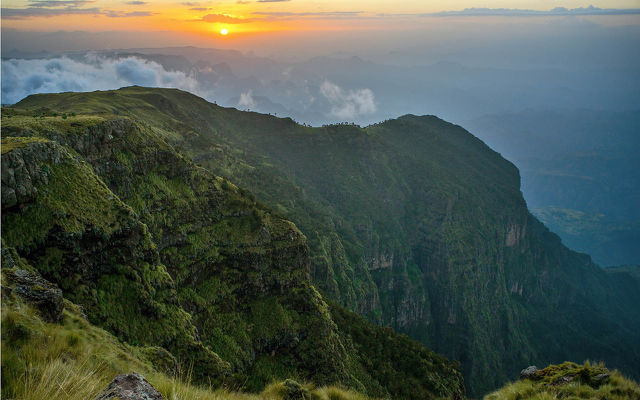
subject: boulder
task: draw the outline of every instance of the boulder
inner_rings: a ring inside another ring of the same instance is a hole
[[[49,322],[57,322],[61,320],[64,307],[64,302],[62,292],[56,285],[48,281],[37,274],[20,268],[15,268],[11,269],[6,269],[2,272],[10,285],[4,289],[15,294],[38,309],[43,319]]]
[[[117,399],[118,400],[166,400],[166,398],[160,393],[141,375],[135,372],[131,372],[133,373],[117,375],[108,386],[96,399],[97,400]]]
[[[530,379],[534,377],[538,370],[536,366],[529,366],[521,371],[520,374],[520,379]]]

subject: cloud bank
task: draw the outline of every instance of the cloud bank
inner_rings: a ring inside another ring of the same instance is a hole
[[[237,104],[237,108],[240,109],[246,110],[255,108],[256,103],[255,102],[253,98],[252,90],[247,91],[249,92],[241,93],[239,100]]]
[[[331,115],[340,119],[353,119],[361,115],[372,114],[376,112],[377,108],[375,103],[375,99],[373,91],[369,89],[345,90],[339,86],[326,80],[320,85],[320,92],[329,102],[331,106]]]
[[[165,70],[160,64],[135,57],[114,58],[98,57],[89,55],[79,60],[63,57],[47,59],[34,59],[30,60],[18,59],[3,60],[1,65],[2,77],[2,104],[14,104],[30,94],[41,93],[53,93],[71,91],[87,91],[117,89],[121,87],[135,85],[155,87],[165,87],[178,88],[194,93],[198,93],[198,84],[196,80],[182,72]]]
[[[640,9],[604,9],[591,6],[571,9],[563,7],[557,7],[551,10],[510,9],[506,8],[493,9],[489,8],[468,8],[458,11],[445,11],[429,14],[421,14],[425,16],[570,16],[603,15],[629,15],[640,14]]]

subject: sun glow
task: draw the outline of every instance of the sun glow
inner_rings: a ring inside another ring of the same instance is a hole
[[[223,28],[220,30],[220,34],[224,36],[228,34],[229,33],[227,28]]]

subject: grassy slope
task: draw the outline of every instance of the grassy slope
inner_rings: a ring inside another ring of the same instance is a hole
[[[194,385],[190,381],[190,370],[184,370],[175,375],[167,375],[154,368],[146,356],[153,349],[129,345],[121,342],[105,330],[95,327],[85,319],[79,307],[67,301],[61,324],[49,323],[42,320],[37,311],[15,297],[4,297],[2,304],[2,397],[26,400],[45,400],[63,398],[70,400],[82,400],[94,398],[104,389],[115,375],[135,371],[144,375],[168,400],[245,400],[262,399],[277,400],[287,398],[285,382],[271,384],[260,394],[243,393]],[[311,398],[321,400],[365,400],[366,396],[336,387],[323,387],[315,388],[311,385],[304,385]]]
[[[71,212],[72,226],[83,232],[100,226],[117,227],[105,209],[123,207],[143,230],[143,239],[149,242],[150,259],[168,266],[170,286],[178,288],[176,298],[200,333],[199,338],[230,364],[232,374],[223,379],[228,386],[259,390],[272,379],[292,377],[321,384],[335,382],[380,396],[396,390],[389,382],[379,382],[370,371],[375,371],[377,363],[368,362],[366,369],[358,349],[338,331],[324,302],[308,281],[308,254],[303,237],[295,227],[255,201],[250,194],[194,165],[178,154],[151,129],[111,116],[92,118],[83,116],[35,118],[29,115],[14,115],[3,122],[3,135],[40,135],[72,147],[73,151],[61,149],[78,164],[64,172],[65,181],[56,182],[55,191],[39,189],[35,205],[21,206],[35,215],[53,215],[49,224],[34,224],[40,229],[35,240],[16,237],[25,231],[24,213],[12,209],[3,211],[3,236],[49,278],[61,285],[66,294],[83,305],[90,303],[94,282],[86,282],[88,291],[71,279],[63,267],[74,262],[73,246],[56,258],[47,257],[45,264],[39,253],[54,253],[61,245],[52,226],[67,226],[65,216]],[[145,312],[123,306],[113,307],[101,297],[96,303],[102,310],[114,313],[113,318],[104,318],[90,308],[88,313],[94,322],[119,334],[121,338],[134,343],[149,340],[144,331],[136,336],[127,335],[128,321],[137,321],[136,316]],[[442,385],[438,387],[416,385],[423,397],[460,395],[460,376],[454,368],[441,363]],[[135,305],[139,295],[125,290],[129,298],[112,297],[124,288],[110,279],[110,286],[96,291],[113,300]],[[162,344],[164,330],[189,324],[160,322],[154,332]],[[192,377],[201,382],[214,375],[202,370],[196,361]],[[42,139],[5,137],[2,143],[38,142]],[[111,273],[114,278],[127,277],[130,271],[123,265]],[[410,378],[414,373],[408,368],[398,372]],[[100,178],[95,175],[88,164],[80,161],[78,154],[91,165]],[[75,203],[87,205],[86,209],[69,207]],[[125,247],[136,247],[136,240],[129,240]],[[95,180],[98,189],[81,179]],[[112,262],[103,258],[94,262],[103,269],[101,262]],[[426,363],[435,355],[424,353]],[[123,310],[132,313],[120,315],[120,320],[114,321]],[[102,241],[110,244],[109,235]],[[96,192],[93,198],[84,195]],[[399,351],[395,357],[405,357]],[[91,257],[84,255],[88,264]]]
[[[639,300],[637,284],[609,277],[584,256],[569,251],[528,212],[520,193],[517,170],[464,130],[433,117],[408,116],[363,129],[353,126],[303,127],[290,120],[218,107],[178,90],[134,88],[106,92],[31,96],[16,106],[35,113],[51,110],[99,115],[125,114],[152,125],[167,141],[201,165],[246,187],[279,213],[294,221],[309,239],[313,281],[331,297],[375,321],[387,323],[451,357],[459,359],[470,387],[477,393],[496,387],[524,364],[557,362],[569,359],[596,358],[637,374],[638,357],[637,310],[627,306]]]
[[[580,399],[597,400],[601,399],[618,400],[635,400],[640,399],[640,385],[622,376],[620,372],[607,370],[603,364],[592,364],[587,362],[583,365],[567,362],[560,365],[551,365],[541,370],[531,379],[520,380],[510,384],[484,397],[485,400],[540,400],[563,399]],[[609,377],[602,380],[595,378],[601,374],[609,374]]]

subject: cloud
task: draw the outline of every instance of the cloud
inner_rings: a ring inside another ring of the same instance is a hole
[[[592,6],[570,9],[563,7],[557,7],[551,10],[508,9],[506,8],[493,9],[489,8],[468,8],[458,11],[445,11],[429,14],[419,14],[422,16],[568,16],[601,15],[617,15],[640,14],[640,9],[604,9]]]
[[[240,96],[237,106],[240,109],[250,109],[255,108],[256,103],[255,102],[252,95],[252,90],[249,90],[249,91],[245,93],[241,93]]]
[[[73,15],[102,15],[113,18],[140,17],[145,17],[154,15],[154,13],[147,11],[137,11],[131,12],[108,10],[104,10],[97,8],[78,8],[74,7],[56,8],[47,8],[38,6],[23,9],[3,8],[1,9],[3,19],[24,19],[42,17],[46,18]]]
[[[193,7],[188,10],[195,11],[206,11],[210,8],[200,7]]]
[[[53,93],[71,91],[89,91],[115,89],[125,86],[136,85],[156,87],[171,87],[186,90],[201,95],[197,81],[183,72],[166,70],[158,63],[134,57],[116,58],[108,58],[88,55],[78,60],[62,57],[47,59],[17,59],[3,60],[1,66],[2,77],[1,100],[3,104],[13,104],[31,94],[38,93]]]
[[[115,11],[105,11],[104,14],[105,15],[111,18],[116,18],[139,17],[146,17],[154,15],[154,13],[147,11],[135,11],[131,12]]]
[[[279,2],[287,2],[292,0],[257,0],[257,2],[262,3]]]
[[[129,5],[144,5],[148,4],[148,2],[142,1],[129,1],[125,3]]]
[[[254,12],[253,14],[277,18],[296,17],[323,17],[336,18],[353,17],[357,16],[363,12],[359,11],[344,11],[322,12],[276,12],[265,11],[261,12]]]
[[[320,93],[328,100],[331,105],[331,115],[341,119],[353,119],[361,115],[372,114],[377,110],[374,93],[369,89],[345,90],[335,84],[325,80],[320,87]]]
[[[93,3],[95,1],[79,0],[31,0],[29,6],[32,7],[78,7],[83,6],[87,4]]]
[[[191,21],[201,21],[211,23],[217,23],[236,24],[248,23],[256,21],[254,19],[246,19],[234,17],[224,14],[207,14],[201,18]]]
[[[32,8],[19,9],[13,8],[2,8],[1,12],[3,19],[23,19],[37,17],[53,17],[67,15],[99,15],[103,13],[99,8],[81,8],[69,7],[60,9],[58,8],[30,7]]]

